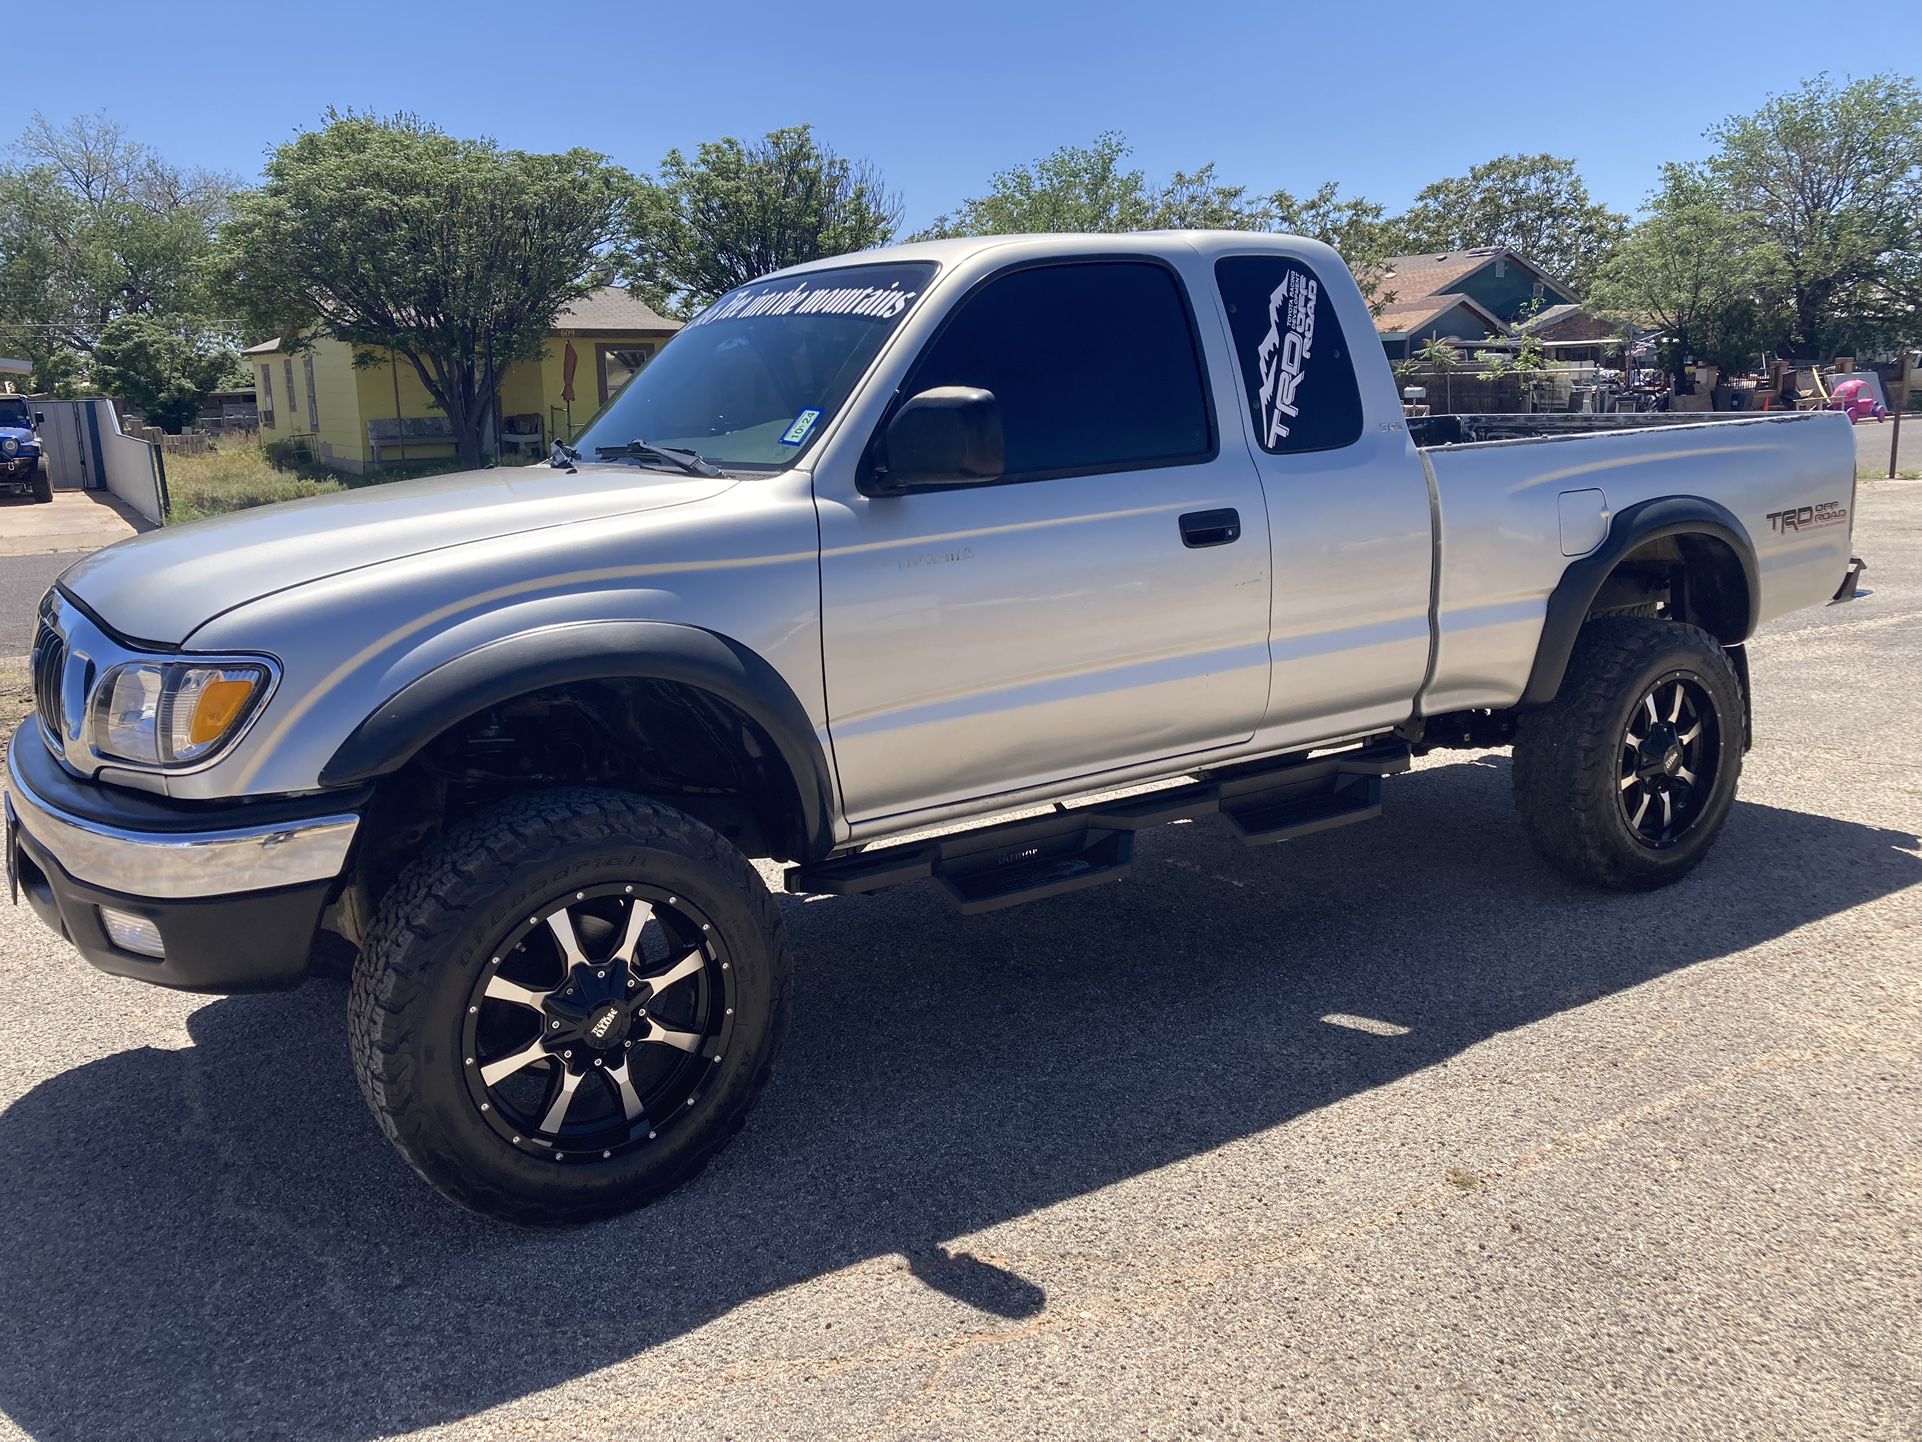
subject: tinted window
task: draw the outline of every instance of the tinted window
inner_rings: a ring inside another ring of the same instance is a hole
[[[1138,467],[1197,459],[1212,453],[1210,418],[1190,321],[1175,277],[1161,266],[1136,262],[1090,262],[1019,270],[994,278],[964,301],[916,368],[908,393],[950,384],[991,390],[1001,406],[1008,476]]]
[[[1327,294],[1312,271],[1300,261],[1280,256],[1227,257],[1217,262],[1216,273],[1259,442],[1264,450],[1278,454],[1338,448],[1358,440],[1362,426],[1362,409],[1353,364]]]
[[[602,448],[618,452],[634,439],[693,451],[718,466],[755,470],[791,466],[834,415],[935,274],[932,262],[904,262],[843,267],[752,283],[724,295],[700,312],[651,361],[641,351],[602,351],[610,398],[575,445],[592,459]],[[621,382],[621,369],[631,366],[635,373]]]

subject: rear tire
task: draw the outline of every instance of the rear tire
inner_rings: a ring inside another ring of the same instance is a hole
[[[1560,692],[1549,706],[1520,715],[1514,742],[1513,786],[1524,834],[1545,859],[1572,880],[1615,889],[1642,890],[1672,884],[1698,865],[1726,822],[1734,801],[1742,761],[1744,713],[1739,680],[1724,650],[1707,632],[1686,623],[1612,615],[1589,621],[1578,638]]]
[[[533,1224],[577,1223],[643,1206],[695,1176],[741,1126],[768,1080],[790,1014],[791,952],[780,913],[753,865],[715,831],[681,813],[623,792],[577,790],[536,794],[501,804],[451,832],[406,870],[382,902],[354,971],[349,1007],[352,1058],[363,1093],[388,1139],[428,1182],[461,1206],[505,1220]]]

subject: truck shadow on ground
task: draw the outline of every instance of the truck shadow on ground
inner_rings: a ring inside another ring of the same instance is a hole
[[[998,1317],[1035,1315],[1047,1300],[1032,1283],[942,1245],[945,1241],[1244,1137],[1442,1061],[1478,1041],[1690,965],[1737,952],[1922,880],[1915,836],[1744,802],[1710,862],[1678,888],[1655,896],[1604,896],[1561,884],[1524,850],[1511,815],[1505,760],[1429,768],[1390,783],[1385,820],[1280,849],[1247,851],[1213,823],[1144,834],[1133,882],[968,921],[923,887],[853,900],[787,903],[802,958],[793,1030],[775,1083],[752,1125],[700,1180],[649,1211],[586,1229],[541,1234],[460,1214],[428,1191],[387,1149],[359,1099],[345,1057],[339,985],[210,1003],[191,1018],[192,1049],[126,1051],[52,1078],[0,1117],[0,1291],[11,1301],[10,1334],[0,1353],[0,1408],[35,1438],[373,1437],[464,1416],[619,1362],[777,1289],[877,1255],[900,1254],[920,1280]],[[1410,1028],[1387,1037],[1324,1023],[1344,1012]]]

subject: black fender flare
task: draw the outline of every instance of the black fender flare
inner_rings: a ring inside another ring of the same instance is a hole
[[[1576,639],[1603,584],[1624,556],[1652,540],[1678,535],[1706,535],[1727,544],[1741,565],[1747,590],[1748,612],[1739,636],[1721,638],[1730,646],[1746,640],[1758,624],[1760,600],[1759,576],[1753,543],[1739,519],[1723,505],[1703,497],[1672,495],[1636,503],[1613,515],[1604,543],[1595,551],[1571,563],[1550,596],[1541,637],[1521,705],[1538,706],[1550,703],[1560,689]]]
[[[362,784],[401,768],[431,739],[470,715],[535,691],[583,681],[645,679],[680,683],[709,693],[744,713],[768,735],[794,783],[800,810],[800,835],[793,839],[803,860],[825,855],[833,848],[832,776],[806,709],[782,676],[761,656],[729,638],[694,625],[656,621],[602,621],[558,624],[500,638],[444,663],[406,684],[361,721],[324,766],[318,780],[325,788]]]

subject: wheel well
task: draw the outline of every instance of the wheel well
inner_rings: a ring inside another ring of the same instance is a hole
[[[1649,540],[1621,558],[1602,583],[1588,609],[1588,617],[1632,611],[1642,606],[1660,606],[1659,615],[1700,626],[1727,646],[1746,640],[1750,625],[1752,599],[1745,570],[1733,547],[1717,536],[1695,533],[1682,533]]]
[[[686,682],[630,677],[566,683],[531,691],[469,714],[431,737],[403,766],[380,778],[361,833],[368,840],[357,861],[358,880],[368,909],[419,850],[468,816],[505,798],[554,787],[589,786],[631,791],[688,813],[726,836],[749,855],[799,860],[806,852],[806,825],[797,784],[767,730],[733,703]]]

